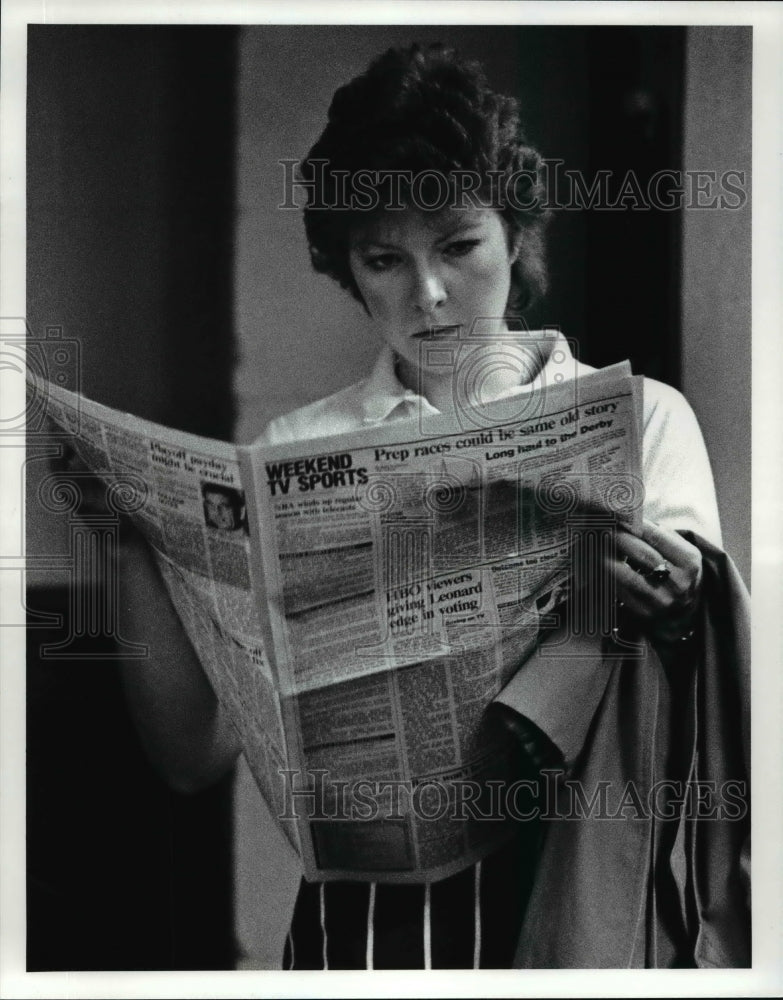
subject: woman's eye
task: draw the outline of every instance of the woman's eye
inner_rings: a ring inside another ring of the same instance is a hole
[[[388,270],[396,264],[398,259],[396,255],[388,253],[389,254],[380,254],[365,258],[364,262],[365,266],[371,270],[379,272]]]
[[[453,257],[460,257],[469,253],[479,245],[481,241],[478,239],[461,240],[448,244],[445,250],[446,254]]]

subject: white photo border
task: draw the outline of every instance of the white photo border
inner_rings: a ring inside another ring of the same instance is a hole
[[[753,58],[753,555],[752,572],[754,661],[752,758],[754,850],[753,968],[748,970],[656,971],[529,971],[517,971],[417,973],[310,973],[274,972],[26,973],[25,968],[25,772],[24,627],[3,629],[0,756],[2,762],[0,995],[8,997],[202,997],[363,996],[378,993],[401,996],[625,996],[772,996],[783,992],[780,818],[783,814],[781,770],[781,635],[783,530],[781,420],[781,293],[783,269],[781,212],[783,7],[780,3],[599,3],[437,2],[271,3],[264,0],[79,0],[5,0],[2,9],[2,61],[0,65],[1,180],[0,317],[25,316],[25,128],[26,28],[29,23],[160,24],[424,23],[499,24],[748,24],[754,27]],[[3,445],[0,449],[1,554],[14,556],[23,554],[23,512],[20,506],[23,450]],[[0,598],[6,617],[19,605],[17,573],[0,573]],[[22,412],[18,385],[3,380],[2,414]]]

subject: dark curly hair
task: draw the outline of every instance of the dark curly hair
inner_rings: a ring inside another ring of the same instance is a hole
[[[496,208],[507,222],[510,242],[519,255],[512,266],[508,314],[521,314],[543,295],[546,285],[543,232],[547,216],[539,174],[541,155],[527,144],[520,125],[517,100],[493,92],[479,63],[465,60],[454,51],[439,44],[426,47],[392,48],[372,62],[367,71],[336,91],[330,107],[327,126],[300,167],[300,177],[309,192],[304,221],[314,270],[330,275],[362,302],[349,265],[350,233],[361,215],[366,222],[367,214],[345,199],[345,183],[364,171],[376,176],[438,174],[455,194],[458,174],[470,172],[479,178],[480,204]],[[376,182],[374,206],[389,207],[391,190],[379,191]],[[411,190],[403,181],[401,191],[409,204]],[[436,206],[427,194],[427,204]]]

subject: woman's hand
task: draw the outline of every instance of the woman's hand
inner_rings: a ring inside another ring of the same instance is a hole
[[[702,577],[702,559],[700,551],[677,533],[645,520],[641,538],[624,530],[618,531],[616,551],[610,558],[609,570],[615,577],[615,595],[621,611],[634,617],[650,638],[665,642],[674,642],[689,637],[700,597]]]

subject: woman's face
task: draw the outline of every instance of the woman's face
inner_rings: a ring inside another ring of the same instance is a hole
[[[221,493],[209,491],[204,496],[205,509],[208,521],[212,526],[225,531],[235,530],[237,526],[234,510],[229,499]]]
[[[470,206],[426,213],[412,208],[386,212],[354,230],[351,241],[350,263],[355,282],[374,324],[382,338],[410,368],[424,373],[445,374],[431,345],[440,336],[469,338],[475,320],[481,319],[481,340],[506,332],[505,313],[510,287],[510,267],[515,257],[509,248],[506,224],[497,211]]]

